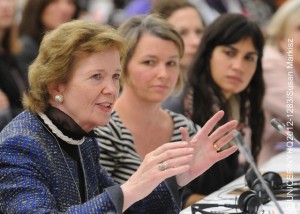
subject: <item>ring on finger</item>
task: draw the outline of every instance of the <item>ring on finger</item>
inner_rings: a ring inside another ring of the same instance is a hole
[[[213,146],[216,150],[218,153],[221,149],[221,147],[219,147],[215,142],[213,145]]]
[[[166,170],[168,166],[168,163],[167,162],[163,162],[159,164],[158,167],[159,170],[162,171]]]

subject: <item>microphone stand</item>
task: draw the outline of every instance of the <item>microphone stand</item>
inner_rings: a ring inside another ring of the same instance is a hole
[[[284,214],[283,210],[282,209],[276,199],[273,193],[270,189],[266,182],[261,175],[254,161],[253,157],[250,152],[247,146],[243,141],[243,137],[241,136],[240,132],[236,132],[233,136],[236,142],[236,146],[237,145],[240,152],[244,155],[248,162],[250,164],[256,175],[262,184],[267,193],[270,198],[275,204],[275,205],[280,213],[280,214]]]
[[[271,121],[271,125],[281,134],[287,137],[288,137],[289,130],[285,127],[284,123],[283,123],[279,120],[275,118],[274,117]],[[299,144],[300,144],[299,140],[295,138],[297,137],[293,136],[293,142],[295,142]]]

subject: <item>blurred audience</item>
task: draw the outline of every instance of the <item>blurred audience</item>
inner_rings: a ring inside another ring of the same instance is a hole
[[[223,14],[208,26],[203,36],[195,62],[189,71],[189,79],[182,104],[185,110],[185,115],[193,120],[193,122],[202,126],[207,119],[211,117],[214,113],[221,109],[225,111],[225,115],[220,123],[224,123],[232,119],[239,121],[238,129],[244,136],[246,142],[250,144],[252,154],[256,160],[260,150],[264,124],[264,116],[262,108],[262,103],[264,92],[264,86],[262,72],[262,55],[264,42],[264,38],[258,25],[241,14],[232,14]],[[202,198],[203,196],[211,193],[230,182],[245,172],[248,166],[240,160],[237,153],[213,165],[209,170],[189,184],[185,190],[184,199],[186,206],[194,203]]]
[[[246,0],[241,0],[247,12],[247,17],[257,23],[260,27],[265,37],[266,37],[266,28],[272,16],[277,9],[277,6],[275,0],[250,0],[252,1]]]
[[[126,18],[128,18],[137,15],[149,14],[152,7],[155,2],[160,0],[133,0],[127,4],[124,9],[125,17]]]
[[[207,25],[216,19],[219,15],[227,13],[239,13],[244,15],[250,19],[254,21],[263,29],[265,28],[273,14],[277,8],[277,4],[275,0],[237,0],[233,1],[229,0],[188,0],[195,5],[203,16],[204,21]]]
[[[100,24],[105,24],[109,23],[110,16],[112,15],[114,8],[114,3],[110,0],[91,0],[93,1],[89,1],[89,3],[87,6],[87,12],[85,16],[81,16],[81,19],[91,20],[95,21]]]
[[[172,0],[172,4],[169,0],[160,0],[155,3],[151,11],[153,13],[157,13],[164,17],[168,22],[174,26],[181,36],[184,42],[184,52],[183,56],[180,60],[180,66],[181,72],[183,76],[184,85],[186,81],[187,71],[192,62],[194,58],[201,40],[204,30],[204,24],[201,16],[195,6],[187,1],[183,0]],[[183,95],[183,92],[177,93],[170,96],[162,105],[163,108],[169,108],[169,106],[176,108],[175,112],[183,113],[180,103]]]
[[[235,1],[229,0],[188,0],[196,6],[202,15],[204,20],[205,24],[208,25],[213,22],[216,18],[222,14],[229,13],[240,13],[246,15],[247,15],[247,11],[244,5],[241,0],[233,0]]]
[[[38,50],[42,39],[45,33],[50,30],[54,29],[61,24],[77,18],[79,17],[80,9],[79,5],[78,0],[27,0],[22,16],[21,22],[19,27],[20,33],[20,37],[22,45],[22,50],[20,54],[18,54],[17,60],[24,74],[27,75],[28,70],[28,66],[31,64],[38,54]]]
[[[0,132],[6,124],[15,116],[22,110],[22,106],[21,102],[22,94],[26,88],[26,83],[25,76],[23,76],[18,67],[15,59],[15,55],[19,52],[20,48],[20,44],[18,39],[17,28],[15,21],[16,11],[16,0],[0,0]]]
[[[278,133],[270,124],[271,118],[276,118],[285,123],[286,127],[290,127],[294,135],[299,139],[300,137],[300,95],[299,97],[300,89],[300,1],[296,0],[289,0],[278,9],[272,18],[267,30],[267,43],[265,47],[263,61],[264,79],[266,86],[266,92],[264,100],[264,109],[267,121],[264,132],[262,150],[259,156],[259,163],[262,164],[281,151],[286,149],[286,144],[287,138]]]
[[[241,0],[241,1],[245,7],[246,11],[247,9],[248,18],[254,21],[263,29],[266,27],[269,22],[270,19],[276,10],[277,9],[276,4],[274,0],[250,0],[252,1],[246,0]]]

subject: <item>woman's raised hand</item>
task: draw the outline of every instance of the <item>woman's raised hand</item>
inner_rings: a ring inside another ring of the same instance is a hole
[[[194,148],[192,148],[188,142],[180,141],[181,142],[167,143],[159,147],[155,150],[147,154],[144,159],[142,163],[136,172],[130,177],[128,181],[124,183],[121,187],[124,195],[124,204],[123,211],[132,204],[141,199],[145,197],[153,191],[161,182],[170,177],[187,172],[190,168],[190,163],[193,158]]]
[[[145,197],[153,191],[161,182],[170,177],[176,176],[177,182],[179,186],[184,186],[208,169],[216,162],[228,156],[237,150],[236,145],[226,150],[218,152],[220,148],[231,140],[234,132],[233,128],[237,126],[237,121],[231,121],[212,132],[214,127],[224,114],[224,111],[219,111],[207,122],[191,140],[189,139],[189,135],[186,129],[180,128],[183,140],[183,141],[164,144],[155,150],[147,154],[137,171],[130,177],[128,181],[121,185],[124,196],[124,210],[137,201]]]
[[[193,158],[190,163],[190,169],[176,176],[177,182],[179,186],[184,186],[207,170],[216,162],[227,157],[236,151],[238,147],[233,146],[228,149],[221,151],[221,147],[228,143],[232,138],[235,131],[234,129],[237,125],[237,121],[233,120],[219,127],[214,131],[212,132],[213,129],[218,122],[224,115],[224,111],[219,111],[209,120],[206,123],[190,141],[188,133],[186,129],[180,128],[181,133],[183,141],[188,141],[192,149],[194,148]]]

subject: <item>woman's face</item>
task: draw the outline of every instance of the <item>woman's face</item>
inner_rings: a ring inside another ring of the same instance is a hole
[[[120,56],[118,50],[115,48],[109,48],[109,49],[99,53],[94,53],[86,57],[78,58],[72,73],[71,79],[69,80],[67,84],[63,84],[58,86],[55,92],[52,92],[52,100],[50,101],[51,105],[58,108],[73,118],[76,123],[84,130],[88,132],[97,126],[105,125],[109,120],[113,105],[118,97],[119,87],[119,79],[121,71]],[[55,95],[62,94],[64,98],[62,104],[57,104],[54,100]]]
[[[11,26],[14,19],[16,7],[16,0],[0,0],[0,30],[3,30]]]
[[[236,43],[229,45],[224,45],[216,46],[212,53],[212,56],[210,60],[211,72],[212,77],[215,82],[221,89],[225,97],[228,98],[233,94],[239,93],[247,87],[251,80],[256,70],[258,57],[258,54],[252,42],[251,38],[246,38]]]
[[[161,103],[171,94],[178,80],[180,70],[179,63],[180,58],[179,55],[179,50],[173,41],[168,40],[164,40],[156,36],[146,33],[141,36],[141,37],[131,58],[127,66],[128,81],[129,83],[123,87],[129,87],[134,94],[141,99],[147,102],[152,102]]]
[[[43,25],[44,25],[47,30],[52,30],[59,26],[59,25],[69,21],[72,19],[76,11],[76,6],[73,0],[52,0],[46,7],[43,12],[41,17]]]
[[[176,11],[167,19],[169,23],[171,23],[179,33],[182,37],[184,42],[185,47],[184,54],[181,60],[181,64],[183,68],[188,68],[194,58],[202,38],[202,35],[204,31],[204,27],[201,18],[198,13],[194,8],[188,7],[187,8],[183,8]]]

